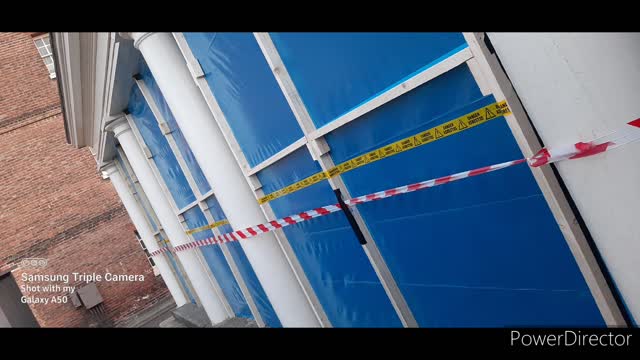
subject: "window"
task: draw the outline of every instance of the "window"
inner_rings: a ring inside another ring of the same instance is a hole
[[[159,275],[159,270],[158,270],[152,257],[143,242],[137,230],[134,230],[134,233],[137,239],[147,258],[147,259],[152,267],[154,272],[154,275],[157,276]]]
[[[33,39],[38,51],[46,66],[49,72],[50,79],[56,78],[55,68],[54,64],[53,57],[49,36],[45,35],[46,36],[41,36]]]

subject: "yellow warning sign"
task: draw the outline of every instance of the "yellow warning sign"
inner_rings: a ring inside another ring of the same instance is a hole
[[[489,110],[491,109],[486,108],[485,111],[485,117],[487,120],[496,117],[496,115]]]
[[[319,173],[313,175],[261,198],[257,201],[262,204],[291,193],[315,184],[321,181],[352,170],[365,165],[435,141],[458,133],[504,115],[509,115],[511,112],[505,100],[487,106],[412,136],[384,146],[344,162],[326,171]]]
[[[220,226],[229,224],[228,220],[224,219],[211,224],[186,231],[187,234],[190,235],[194,233],[199,232],[206,230],[215,228]]]

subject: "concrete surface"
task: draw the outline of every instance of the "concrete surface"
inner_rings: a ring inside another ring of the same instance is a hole
[[[192,303],[181,306],[172,312],[173,316],[178,324],[183,326],[173,326],[176,327],[205,328],[257,328],[258,326],[256,322],[252,320],[244,318],[235,317],[214,325],[211,324],[203,308]],[[162,323],[167,327],[175,323],[167,320],[167,322]]]
[[[171,315],[164,320],[160,322],[158,327],[163,328],[184,328],[188,327],[184,325],[178,321]]]
[[[244,318],[234,317],[216,325],[210,327],[217,328],[258,328],[257,323],[253,320]]]
[[[248,319],[236,317],[229,319],[215,325],[211,324],[203,308],[195,304],[189,303],[177,308],[172,298],[168,297],[159,301],[157,304],[143,312],[136,314],[125,323],[117,327],[145,328],[257,328],[258,326],[255,321]]]
[[[203,308],[199,306],[192,303],[188,303],[172,311],[173,317],[180,323],[187,327],[202,328],[209,327],[211,324]]]
[[[118,327],[136,328],[159,327],[159,323],[171,316],[171,312],[176,308],[176,304],[172,298],[169,296],[159,301],[153,306],[145,311],[136,314],[131,317],[124,323],[117,326]]]

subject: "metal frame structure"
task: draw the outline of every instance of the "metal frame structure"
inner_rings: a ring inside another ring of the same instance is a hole
[[[336,165],[330,153],[330,148],[322,134],[315,136],[311,134],[318,132],[296,88],[269,35],[263,33],[255,35],[257,41],[298,122],[305,136],[307,145],[313,159],[319,162],[323,171],[327,171]],[[418,327],[417,322],[380,252],[367,226],[357,208],[353,206],[351,210],[355,219],[367,242],[362,247],[370,262],[404,327]],[[350,199],[351,195],[340,175],[328,179],[332,189],[339,189],[346,199]],[[366,104],[341,117],[347,119],[344,124],[358,117],[347,115],[359,111],[363,114],[383,104],[379,101],[380,105],[369,105],[369,109],[359,110],[371,102]],[[396,90],[395,94],[389,95],[386,102],[399,95]],[[406,90],[410,86],[405,86],[402,90]],[[329,123],[333,125],[339,119]]]
[[[155,178],[175,215],[180,221],[183,230],[188,230],[181,214],[197,206],[203,211],[208,221],[215,221],[204,201],[214,195],[212,190],[204,194],[200,193],[162,118],[144,93],[144,83],[131,80],[139,55],[133,44],[122,41],[122,34],[110,33],[53,33],[51,38],[59,77],[69,143],[77,147],[91,146],[99,167],[120,151],[123,163],[116,162],[121,170],[128,168],[134,182],[132,191],[141,205],[151,213],[150,217],[159,227],[155,235],[159,243],[167,243],[167,237],[154,215],[160,209],[152,209],[121,149],[117,148],[114,136],[103,130],[113,115],[125,108],[131,83],[140,87],[172,149],[196,197],[195,201],[179,210],[135,124],[127,117],[135,138],[144,151]],[[257,174],[304,146],[325,171],[335,165],[330,149],[324,136],[457,67],[467,65],[483,96],[492,95],[498,100],[507,100],[513,114],[504,117],[518,146],[525,156],[529,156],[542,147],[525,111],[497,58],[485,43],[484,33],[463,33],[467,46],[462,46],[434,65],[426,68],[327,124],[316,128],[300,96],[269,35],[262,33],[253,34],[304,135],[256,166],[250,166],[226,118],[205,78],[204,73],[182,33],[172,33],[192,77],[221,132],[256,200],[265,195]],[[557,177],[549,167],[530,169],[559,227],[605,321],[608,326],[627,326],[612,291],[580,226]],[[356,208],[354,215],[358,226],[368,241],[363,248],[402,324],[407,327],[418,326],[411,310]],[[321,326],[328,327],[332,326],[284,232],[280,228],[274,232],[276,240],[295,276],[303,291],[297,305],[307,300]],[[227,313],[234,315],[225,297],[200,252],[196,250],[198,261],[204,268]],[[256,319],[260,318],[246,287],[223,246],[223,253]],[[329,179],[330,187],[341,190],[346,201],[350,196],[340,176]],[[276,218],[269,202],[259,205],[261,211],[269,221]],[[227,194],[220,192],[218,198],[223,198]]]
[[[163,194],[167,199],[170,205],[172,211],[177,217],[185,233],[189,229],[183,216],[179,215],[179,210],[173,197],[153,158],[154,155],[147,146],[137,126],[130,115],[126,114],[125,116],[139,145],[141,146],[145,155],[147,162],[151,168],[154,175],[162,190]],[[235,315],[215,276],[211,271],[205,259],[200,251],[196,251],[195,254],[201,267],[203,268],[217,295],[220,299],[224,307],[225,311],[229,317],[234,317]],[[192,235],[187,235],[190,241],[195,241]],[[165,239],[168,239],[165,234]]]
[[[194,179],[193,175],[179,149],[174,137],[174,133],[163,116],[144,81],[136,78],[135,82],[152,112],[173,153],[177,160],[179,166],[186,178],[189,186],[196,198],[196,201],[179,210],[177,214],[184,227],[188,229],[183,214],[187,211],[198,206],[210,224],[223,219],[215,219],[206,202],[210,197],[215,196],[212,189],[203,194],[198,187]],[[231,270],[234,277],[237,282],[254,318],[260,327],[264,327],[265,323],[245,282],[232,255],[229,250],[227,244],[221,244],[220,248]],[[211,229],[215,236],[221,235],[219,229],[215,228]]]
[[[214,116],[236,160],[245,174],[246,179],[254,193],[256,200],[265,195],[258,177],[254,174],[247,176],[246,171],[249,167],[248,162],[229,126],[224,114],[208,85],[199,64],[197,60],[191,51],[182,33],[173,33],[174,37],[185,59],[195,81],[202,93],[206,102]],[[282,229],[276,229],[274,234],[307,298],[322,327],[330,327],[332,326],[313,289],[287,238]],[[276,218],[269,203],[259,205],[267,219],[272,220]]]
[[[255,166],[249,165],[212,91],[204,78],[204,73],[182,33],[173,33],[175,38],[196,83],[200,89],[257,199],[265,195],[256,174],[306,145],[312,158],[320,163],[323,170],[328,170],[335,165],[324,137],[327,134],[458,66],[467,65],[483,95],[493,94],[498,100],[507,99],[513,114],[504,117],[519,147],[525,156],[530,156],[541,147],[521,103],[494,55],[490,53],[484,42],[482,33],[463,33],[468,46],[449,56],[433,66],[427,68],[320,128],[316,128],[269,35],[265,33],[254,34],[267,62],[303,132],[304,136]],[[609,287],[579,226],[557,179],[549,167],[532,169],[533,174],[565,238],[607,325],[612,326],[624,326],[625,322]],[[358,211],[354,209],[354,216],[368,243],[363,248],[405,328],[418,325],[411,311]],[[283,231],[277,229],[276,235],[308,295],[314,293]],[[328,180],[333,189],[340,189],[347,200],[351,197],[340,175]],[[260,206],[269,221],[276,219],[269,202]],[[308,296],[315,310],[321,307],[315,296]],[[323,312],[323,325],[329,322]]]
[[[116,150],[120,156],[120,160],[114,158],[114,163],[122,175],[126,178],[125,174],[128,174],[131,182],[127,178],[127,184],[131,193],[149,218],[155,223],[157,229],[153,235],[160,248],[170,246],[170,243],[159,222],[156,215],[138,181],[133,169],[129,163],[123,150],[118,146]],[[180,280],[179,283],[186,298],[197,302],[197,296],[189,279],[186,274],[178,257],[164,253],[160,255],[165,257],[170,264],[175,276],[186,283],[184,285]],[[170,255],[173,259],[168,259]]]

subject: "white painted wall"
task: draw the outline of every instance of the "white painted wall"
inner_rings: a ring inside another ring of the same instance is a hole
[[[640,116],[640,33],[489,33],[489,37],[503,65],[544,144],[548,147],[592,139],[605,134]],[[640,219],[640,142],[590,158],[559,163],[557,167],[590,231],[636,323],[640,322]]]

